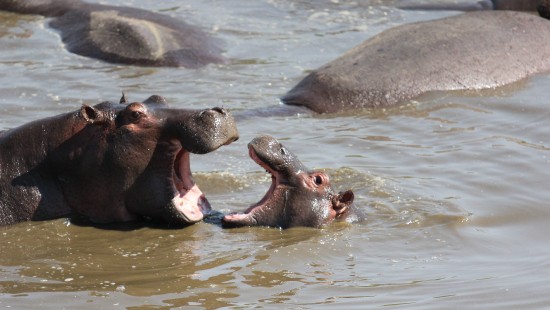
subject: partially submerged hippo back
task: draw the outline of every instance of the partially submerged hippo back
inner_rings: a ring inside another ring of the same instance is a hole
[[[493,5],[493,9],[498,10],[506,10],[527,11],[536,11],[538,3],[541,1],[539,0],[491,0]],[[486,1],[488,0],[483,0]]]
[[[169,109],[161,96],[153,96],[142,103],[118,104],[106,102],[93,106],[84,105],[80,110],[54,117],[35,121],[3,133],[0,137],[0,226],[27,220],[44,220],[78,213],[100,223],[129,221],[141,218],[150,218],[176,225],[187,225],[201,220],[210,209],[210,205],[191,177],[189,153],[203,154],[214,150],[237,139],[238,133],[232,116],[224,109],[191,110]]]
[[[222,221],[223,227],[254,226],[266,226],[284,228],[299,226],[312,227],[318,227],[327,224],[336,219],[344,219],[349,213],[354,197],[352,190],[337,194],[332,189],[328,175],[319,171],[308,171],[295,155],[275,139],[269,136],[258,136],[248,144],[250,157],[272,175],[272,183],[268,192],[258,203],[251,206],[243,213],[230,214],[225,216]]]
[[[419,0],[417,1],[407,1],[407,4],[398,6],[399,9],[414,10],[453,10],[464,11],[487,10],[505,10],[528,11],[535,11],[537,8],[537,4],[542,0],[490,0],[468,1],[459,1],[443,3],[435,1],[425,1]]]
[[[426,92],[492,88],[502,86],[550,69],[550,22],[540,17],[526,13],[508,11],[482,11],[467,13],[438,20],[402,25],[385,31],[352,49],[337,59],[323,66],[309,74],[283,97],[282,101],[287,104],[305,106],[316,112],[327,113],[357,108],[386,107],[412,99]]]
[[[136,8],[84,3],[79,0],[1,0],[0,5],[0,10],[31,14],[38,14],[55,18],[50,22],[50,26],[60,31],[63,42],[69,51],[80,55],[116,63],[150,66],[169,66],[195,68],[211,63],[221,63],[225,61],[222,55],[221,42],[211,37],[199,28],[165,15]]]

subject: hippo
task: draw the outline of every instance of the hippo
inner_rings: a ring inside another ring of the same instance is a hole
[[[539,4],[541,0],[493,0],[489,1],[487,0],[483,0],[479,2],[491,2],[492,6],[494,10],[505,10],[526,11],[536,11]]]
[[[550,19],[550,0],[538,0],[537,3],[537,10],[540,16],[547,19]]]
[[[436,20],[407,24],[386,30],[350,50],[338,58],[311,72],[280,99],[286,104],[304,106],[318,113],[330,113],[359,108],[390,107],[405,102],[428,92],[460,90],[479,90],[503,86],[536,74],[550,70],[550,21],[532,14],[512,11],[476,11]]]
[[[106,101],[93,106],[84,104],[79,110],[28,123],[0,133],[0,226],[31,220],[46,220],[74,215],[98,224],[125,222],[148,219],[174,226],[184,226],[200,221],[210,210],[209,202],[193,180],[190,168],[190,153],[202,154],[211,152],[238,139],[238,132],[232,115],[226,110],[218,108],[199,110],[189,110],[169,108],[164,97],[154,95],[142,102],[127,103],[124,96],[119,104]]]
[[[271,136],[263,135],[255,138],[248,144],[249,154],[252,159],[272,176],[272,183],[270,188],[263,198],[257,203],[251,206],[243,213],[236,213],[225,215],[222,220],[222,227],[229,228],[247,226],[262,226],[275,227],[283,229],[293,227],[320,227],[338,219],[344,219],[350,214],[354,196],[353,192],[349,190],[336,194],[331,186],[329,177],[326,173],[319,171],[309,171],[292,152]]]
[[[210,63],[220,64],[225,62],[222,52],[221,41],[213,38],[199,28],[168,16],[136,8],[87,3],[80,0],[1,0],[0,5],[0,10],[28,14],[35,14],[54,18],[48,23],[51,27],[59,31],[63,42],[70,52],[83,56],[102,60],[113,63],[146,66],[156,66],[198,68]]]
[[[527,11],[536,11],[540,1],[544,0],[481,0],[479,1],[460,1],[453,3],[444,3],[431,1],[428,3],[410,3],[397,7],[401,9],[412,10],[453,10],[464,11],[487,10],[504,10]]]

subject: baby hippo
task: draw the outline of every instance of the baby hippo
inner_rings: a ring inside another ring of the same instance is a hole
[[[336,194],[330,184],[329,175],[319,171],[310,171],[300,162],[296,156],[274,138],[269,136],[260,136],[253,139],[248,145],[250,157],[258,164],[269,172],[272,177],[272,184],[265,196],[257,203],[251,206],[242,213],[228,214],[222,220],[222,226],[227,227],[252,226],[264,226],[286,228],[299,226],[312,227],[320,227],[331,222],[336,219],[344,219],[349,212],[354,199],[354,193],[350,190]]]

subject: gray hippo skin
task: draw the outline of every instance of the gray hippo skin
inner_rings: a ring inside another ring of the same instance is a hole
[[[506,10],[527,11],[536,11],[537,5],[540,0],[491,0],[493,5],[493,9],[498,10]]]
[[[401,103],[431,91],[475,90],[499,87],[550,69],[550,21],[532,14],[510,11],[478,11],[436,20],[403,25],[384,31],[359,45],[335,60],[313,71],[280,99],[285,103],[304,106],[318,113],[328,113],[358,108],[387,107]]]
[[[94,106],[84,105],[77,111],[39,120],[0,133],[0,226],[28,220],[43,220],[79,214],[97,223],[124,222],[147,218],[178,226],[187,225],[201,220],[210,209],[209,203],[191,177],[189,153],[205,154],[239,138],[236,126],[230,113],[220,108],[200,110],[169,109],[163,97],[153,95],[142,103],[118,103],[104,102]]]
[[[454,3],[442,3],[436,0],[426,1],[419,0],[418,4],[413,2],[417,1],[412,1],[413,3],[407,3],[406,5],[398,6],[400,9],[411,10],[453,10],[464,11],[487,10],[504,10],[527,11],[533,11],[537,10],[537,3],[543,0],[481,0],[476,2],[474,1],[463,1],[459,0]]]
[[[86,3],[79,0],[0,0],[0,10],[29,14],[36,14],[54,18],[50,21],[49,25],[60,32],[63,41],[67,49],[73,53],[114,63],[148,66],[162,66],[196,68],[212,63],[221,63],[225,61],[222,52],[220,41],[213,38],[198,28],[168,16],[136,8]]]
[[[272,185],[266,194],[258,203],[251,206],[243,213],[227,214],[222,220],[222,225],[227,228],[243,226],[265,226],[283,228],[302,226],[307,227],[320,227],[331,222],[336,219],[345,219],[351,211],[354,195],[351,190],[337,194],[332,189],[328,175],[318,171],[310,171],[300,162],[296,156],[274,138],[269,136],[260,136],[253,139],[248,145],[250,157],[258,164],[269,172],[272,176]]]

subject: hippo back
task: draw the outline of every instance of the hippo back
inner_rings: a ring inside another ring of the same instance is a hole
[[[540,17],[526,13],[508,11],[482,11],[468,13],[438,20],[403,25],[387,30],[352,49],[337,59],[312,72],[282,98],[284,103],[305,106],[317,112],[332,112],[355,108],[389,106],[411,99],[426,92],[492,88],[502,86],[550,69],[550,22]]]

